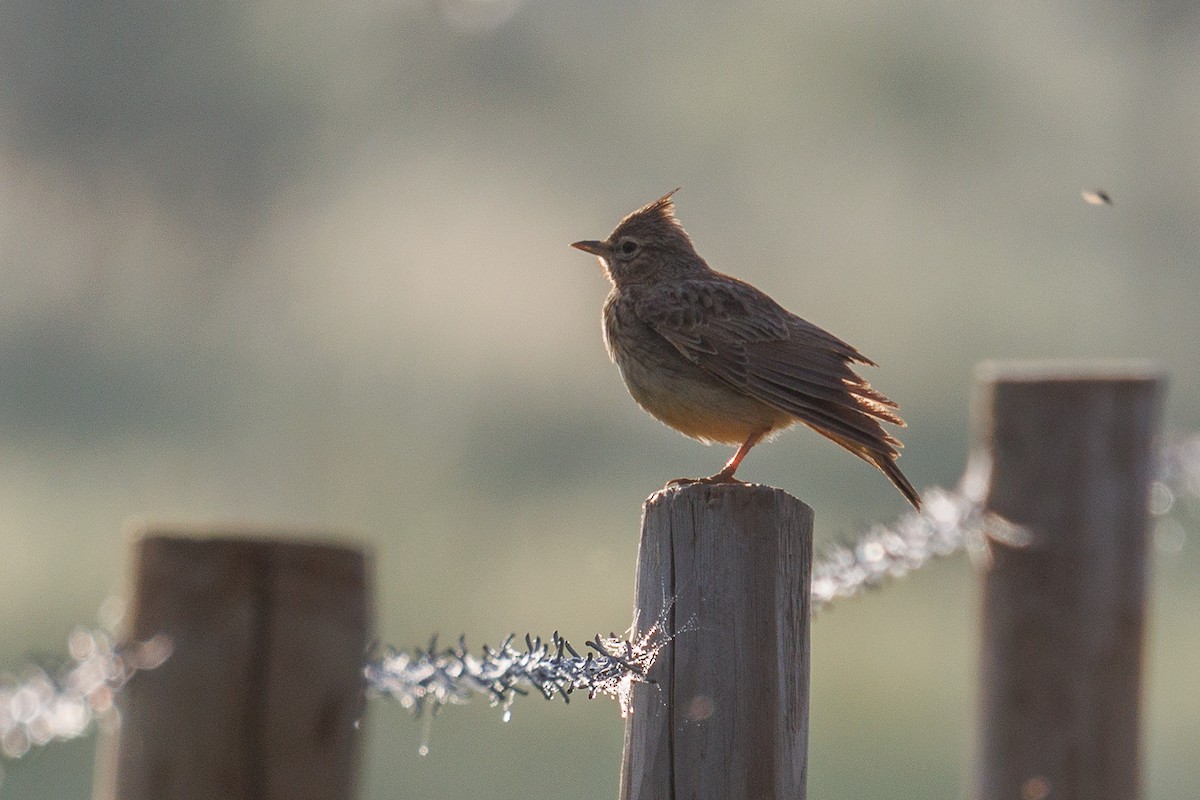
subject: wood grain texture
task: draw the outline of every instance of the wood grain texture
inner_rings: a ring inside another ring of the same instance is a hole
[[[676,636],[660,655],[651,674],[658,684],[636,686],[627,723],[620,795],[623,800],[803,799],[806,791],[809,661],[809,591],[812,556],[812,509],[780,490],[759,485],[697,485],[668,488],[652,496],[645,505],[635,601],[637,628],[643,631],[661,619]]]
[[[341,547],[244,537],[193,538],[155,531],[143,535],[135,544],[136,572],[129,637],[140,642],[161,634],[171,638],[172,656],[160,667],[137,675],[118,696],[121,724],[109,786],[99,786],[97,797],[125,800],[333,800],[353,797],[358,747],[355,723],[363,715],[363,661],[370,623],[366,559],[362,552]]]
[[[992,560],[983,578],[977,785],[975,795],[980,800],[1136,800],[1140,795],[1139,738],[1141,675],[1145,607],[1148,492],[1154,469],[1154,445],[1166,381],[1146,365],[1101,365],[986,366],[980,371],[977,431],[980,449],[990,454],[990,486],[985,507],[1018,527],[1023,544],[992,540]]]

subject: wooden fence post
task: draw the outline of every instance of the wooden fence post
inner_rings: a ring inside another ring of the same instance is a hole
[[[1016,535],[991,539],[991,560],[983,578],[977,782],[976,800],[1136,800],[1139,795],[1139,700],[1145,602],[1149,488],[1154,468],[1153,448],[1165,380],[1157,371],[1137,363],[1121,365],[982,365],[979,375],[976,427],[980,447],[991,455],[986,509],[1016,527],[998,526]]]
[[[358,734],[355,727],[363,712],[363,666],[370,622],[366,557],[360,551],[341,547],[257,538],[195,538],[150,531],[137,540],[129,639],[139,642],[161,635],[169,639],[172,654],[159,668],[137,674],[117,697],[121,726],[111,753],[116,763],[98,769],[96,797],[123,800],[343,800],[354,797]]]
[[[640,632],[661,620],[675,637],[662,651],[651,674],[658,684],[635,686],[626,729],[620,796],[624,800],[801,800],[805,797],[808,721],[810,576],[812,557],[812,509],[782,491],[762,485],[692,485],[658,491],[645,505],[636,581],[635,618]]]

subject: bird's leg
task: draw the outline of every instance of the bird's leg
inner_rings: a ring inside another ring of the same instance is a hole
[[[703,481],[707,483],[724,483],[739,482],[734,477],[736,470],[750,449],[762,439],[764,432],[755,432],[750,435],[733,456],[719,472]]]
[[[665,485],[674,486],[700,483],[705,484],[742,483],[733,476],[741,462],[752,447],[762,439],[767,431],[760,431],[750,435],[724,467],[717,473],[709,477],[696,479],[686,478],[673,479]]]

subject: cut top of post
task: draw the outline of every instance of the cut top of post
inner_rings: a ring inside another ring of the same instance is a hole
[[[1166,372],[1153,361],[1139,359],[1049,360],[1009,361],[1000,360],[984,361],[977,365],[975,372],[978,383],[990,384],[999,382],[1014,383],[1078,382],[1083,381],[1095,382],[1132,381],[1139,382],[1165,380]]]

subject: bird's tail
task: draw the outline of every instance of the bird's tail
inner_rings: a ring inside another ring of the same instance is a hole
[[[809,425],[812,429],[833,441],[865,461],[874,465],[886,476],[915,509],[921,510],[921,498],[917,491],[895,463],[900,454],[890,447],[885,451],[871,449],[860,443],[823,429],[815,425]]]

